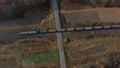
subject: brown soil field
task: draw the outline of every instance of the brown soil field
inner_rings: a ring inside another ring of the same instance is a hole
[[[5,68],[12,68],[10,67],[15,68],[54,68],[52,67],[57,68],[59,67],[59,57],[57,57],[57,60],[55,62],[51,63],[47,62],[49,63],[42,64],[42,63],[37,64],[27,61],[24,59],[23,58],[24,55],[30,54],[33,55],[31,54],[36,54],[36,56],[38,52],[38,54],[43,53],[44,56],[44,52],[46,56],[47,52],[49,55],[52,51],[56,51],[55,53],[59,53],[57,51],[57,47],[56,38],[54,35],[48,35],[46,36],[36,36],[33,38],[34,37],[24,38],[18,39],[14,39],[11,41],[12,40],[1,41],[0,48],[0,67]],[[6,63],[8,66],[9,67],[5,67]],[[13,63],[11,63],[9,62],[13,61]],[[14,60],[11,59],[14,58]],[[26,66],[23,65],[27,64],[26,65]],[[50,52],[49,54],[48,52]]]
[[[120,33],[119,33],[120,31],[119,30],[113,31],[115,30],[111,31],[108,31],[108,30],[106,31],[102,31],[96,32],[98,31],[94,32],[96,31],[87,32],[73,33],[69,33],[63,34],[63,40],[65,39],[66,38],[70,39],[68,40],[70,41],[66,42],[63,41],[64,49],[65,49],[65,54],[68,68],[74,68],[72,67],[80,68],[78,67],[85,68],[83,67],[87,68],[85,67],[98,66],[98,67],[100,66],[96,64],[96,60],[99,60],[101,63],[106,65],[108,63],[109,57],[113,57],[109,55],[112,53],[117,53],[116,56],[120,57],[120,51],[119,46],[120,42],[118,42],[120,39]],[[102,68],[106,68],[108,67],[104,67]]]
[[[65,22],[69,25],[66,27],[77,27],[88,26],[103,25],[111,25],[120,24],[119,21],[120,23],[120,9],[118,8],[98,8],[94,9],[88,9],[84,10],[70,11],[62,11],[61,13],[64,17]]]
[[[11,22],[13,22],[11,21],[9,22],[9,21],[6,22],[6,24],[4,22],[3,25],[0,25],[1,27],[0,27],[0,34],[4,34],[4,33],[16,33],[16,32],[21,32],[21,31],[32,31],[32,30],[46,30],[46,29],[54,29],[55,26],[54,26],[54,17],[52,13],[49,14],[45,19],[41,20],[39,18],[38,19],[35,19],[33,20],[31,19],[31,20],[26,20],[24,21],[24,20],[19,21],[19,19],[18,20],[15,20],[15,23],[12,24],[12,23],[11,23],[11,25],[6,25]],[[21,23],[23,21],[23,23]],[[25,24],[27,24],[25,25]],[[32,20],[32,21],[31,21]],[[7,22],[8,22],[8,23]],[[18,23],[18,24],[17,24]],[[3,26],[4,25],[4,26]]]
[[[45,17],[46,16],[42,16],[38,17],[28,18],[14,19],[7,20],[3,21],[0,21],[0,27],[7,27],[14,26],[12,27],[17,26],[29,25],[36,24],[42,22],[43,19],[44,21]]]

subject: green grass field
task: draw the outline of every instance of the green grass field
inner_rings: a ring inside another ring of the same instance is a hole
[[[48,52],[44,53],[46,52],[42,53],[30,54],[28,54],[23,56],[23,59],[27,61],[28,62],[32,62],[36,64],[41,64],[54,63],[58,60],[59,60],[58,53],[57,51],[51,51],[53,52]]]

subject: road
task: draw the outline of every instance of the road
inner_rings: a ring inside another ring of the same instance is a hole
[[[58,48],[59,50],[60,62],[61,68],[66,68],[65,58],[63,48],[62,42],[62,38],[61,33],[56,33],[57,37]],[[56,30],[60,30],[61,28],[60,20],[58,10],[59,12],[58,7],[57,0],[52,0],[52,5],[55,19]]]

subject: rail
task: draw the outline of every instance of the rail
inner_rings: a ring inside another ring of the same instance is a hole
[[[50,30],[40,31],[36,31],[35,33],[35,31],[21,32],[18,34],[25,35],[34,34],[32,35],[36,34],[40,34],[53,33],[62,32],[60,33],[65,32],[73,32],[77,31],[75,32],[79,31],[77,32],[82,31],[88,31],[97,30],[101,30],[114,29],[120,29],[120,25],[115,25],[111,26],[100,26],[88,27],[74,28],[70,28],[57,30]],[[33,33],[32,34],[32,32],[33,32]]]

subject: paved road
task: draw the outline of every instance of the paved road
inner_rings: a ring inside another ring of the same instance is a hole
[[[62,41],[61,33],[56,33],[57,37],[58,46],[60,59],[61,68],[66,68],[66,66],[64,54],[63,48]],[[60,30],[61,28],[60,20],[58,11],[58,7],[57,0],[52,0],[52,5],[55,18],[55,20],[56,30]]]

